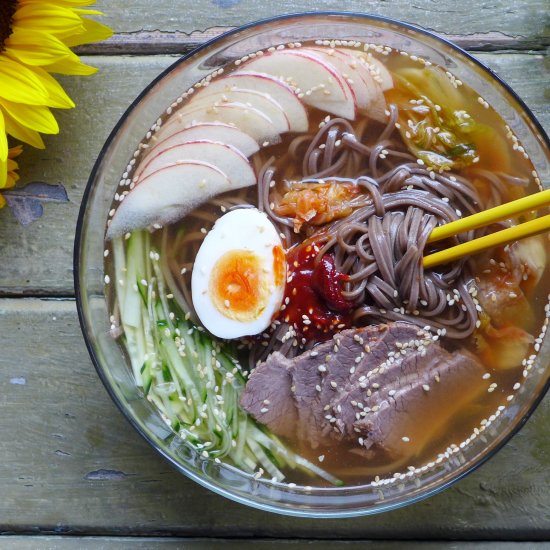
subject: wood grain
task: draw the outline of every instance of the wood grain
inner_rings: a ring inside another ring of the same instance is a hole
[[[403,547],[403,543],[396,541],[329,541],[296,539],[292,540],[276,539],[267,540],[249,539],[233,539],[156,537],[83,537],[44,536],[0,536],[0,549],[19,550],[61,550],[78,548],[78,550],[134,550],[157,548],[163,549],[198,550],[208,550],[221,547],[225,550],[239,550],[243,548],[273,549],[281,547],[290,550],[306,548],[315,548],[315,550],[330,550],[335,547],[347,550],[353,550],[365,547],[380,550],[397,550]],[[462,543],[437,541],[407,541],[407,547],[416,550],[448,549],[471,550],[523,550],[543,547],[545,543],[522,542],[518,543],[508,543],[499,541]]]
[[[127,33],[116,33],[108,41],[77,47],[76,52],[83,55],[112,55],[123,54],[148,55],[185,54],[201,44],[235,28],[236,27],[211,27],[203,31],[193,31],[189,33],[178,31],[170,32],[156,31],[142,31]],[[477,32],[465,35],[440,32],[436,33],[442,37],[453,42],[464,49],[472,51],[523,50],[538,51],[544,51],[548,41],[544,36],[522,37],[511,36],[499,31]]]
[[[0,399],[2,437],[0,441],[0,488],[0,532],[65,535],[174,535],[188,537],[239,537],[343,539],[401,539],[540,540],[550,536],[550,446],[547,435],[550,418],[550,398],[545,399],[524,428],[507,446],[485,465],[449,490],[411,507],[370,518],[321,521],[289,518],[253,510],[213,494],[173,470],[139,437],[112,403],[91,365],[78,325],[74,302],[68,300],[4,299],[0,302]]]
[[[124,3],[99,0],[96,5],[107,15],[102,20],[113,27],[118,35],[109,42],[88,48],[88,52],[112,51],[110,47],[122,41],[131,53],[137,52],[164,53],[153,40],[140,40],[140,35],[158,31],[157,39],[174,48],[174,37],[185,48],[211,37],[211,29],[219,27],[222,21],[225,29],[260,19],[287,13],[338,10],[362,12],[398,19],[428,28],[456,40],[465,47],[484,48],[515,48],[523,49],[540,48],[549,44],[549,22],[547,0],[496,1],[482,0],[475,3],[475,8],[468,2],[457,2],[453,0],[441,0],[437,2],[398,0],[366,3],[362,0],[349,0],[344,4],[338,0],[318,0],[314,3],[304,0],[284,0],[277,2],[265,2],[258,0],[215,0],[195,2],[188,0],[180,3],[181,9],[175,11],[173,1],[163,0],[155,3],[154,17],[151,17],[151,4],[145,0],[134,1],[130,10]]]
[[[40,181],[65,184],[71,202],[61,205],[46,205],[44,217],[33,225],[26,227],[18,226],[7,209],[0,214],[0,241],[3,247],[0,274],[0,295],[47,295],[68,296],[73,294],[72,271],[72,249],[76,220],[82,194],[95,159],[113,126],[130,103],[144,86],[177,58],[176,56],[97,56],[84,60],[100,68],[99,73],[89,78],[63,78],[63,84],[77,103],[77,109],[57,112],[61,128],[61,135],[48,137],[46,150],[38,151],[27,148],[20,158],[21,182]],[[548,63],[542,55],[522,53],[506,54],[478,53],[477,57],[492,68],[514,88],[531,108],[546,129],[550,130],[550,112],[545,94],[550,93],[549,80],[550,75]]]

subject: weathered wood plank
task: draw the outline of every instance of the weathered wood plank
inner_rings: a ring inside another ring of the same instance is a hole
[[[79,537],[47,536],[0,536],[0,549],[19,550],[60,550],[78,548],[78,550],[132,550],[162,548],[160,549],[205,550],[222,547],[226,550],[237,550],[244,548],[272,549],[281,547],[288,549],[314,548],[318,550],[329,550],[335,547],[347,550],[369,547],[379,550],[395,550],[403,547],[403,543],[396,541],[326,541],[302,539],[298,540],[274,539],[270,540],[248,539],[192,539],[168,537]],[[507,542],[455,542],[407,541],[407,547],[416,550],[448,549],[467,550],[519,550],[543,547],[544,543],[522,542],[517,543]]]
[[[520,2],[493,1],[484,0],[476,3],[474,10],[469,2],[456,2],[452,0],[410,2],[406,0],[398,0],[391,2],[373,2],[366,4],[361,0],[348,0],[344,5],[338,0],[320,0],[314,3],[303,0],[286,0],[282,2],[263,2],[259,0],[219,0],[186,2],[178,14],[174,9],[173,1],[165,0],[155,3],[154,17],[151,17],[150,4],[143,0],[133,2],[131,11],[121,3],[99,0],[97,4],[106,14],[104,21],[117,31],[118,36],[106,43],[84,50],[98,52],[109,51],[114,44],[126,43],[127,51],[167,53],[150,40],[140,40],[139,32],[161,31],[160,41],[173,47],[177,47],[172,38],[187,46],[191,43],[198,43],[212,34],[210,29],[221,26],[229,28],[262,18],[303,11],[341,10],[362,12],[399,19],[428,28],[460,42],[464,47],[485,48],[539,48],[548,43],[548,5],[546,0],[524,0]],[[134,40],[133,34],[138,34],[138,41]]]
[[[550,422],[550,398],[546,398],[522,431],[492,460],[448,491],[414,506],[370,518],[319,521],[287,518],[250,509],[212,494],[173,470],[138,436],[113,405],[91,365],[79,330],[73,301],[4,298],[0,302],[0,428],[2,435],[0,439],[0,533],[116,535],[175,535],[189,537],[237,537],[347,539],[403,539],[544,540],[550,536],[550,446],[548,442],[548,426]]]
[[[172,56],[146,57],[97,57],[87,60],[100,68],[100,72],[92,77],[67,79],[62,80],[77,104],[77,109],[58,113],[62,135],[46,138],[46,151],[36,151],[28,148],[20,158],[22,182],[38,180],[54,183],[60,182],[66,185],[71,202],[63,205],[46,205],[44,218],[25,228],[18,226],[7,208],[0,213],[0,241],[2,245],[2,266],[0,270],[0,295],[41,294],[71,295],[73,291],[72,282],[72,246],[76,220],[82,194],[95,159],[109,132],[131,101],[147,83],[177,58]],[[547,95],[549,74],[548,64],[543,56],[524,54],[478,54],[478,58],[485,62],[514,87],[539,118],[544,127],[550,131],[550,114]]]
[[[117,55],[121,54],[144,55],[150,55],[185,54],[201,44],[235,28],[236,27],[210,27],[204,31],[182,32],[142,31],[131,33],[118,33],[114,35],[107,41],[87,45],[76,48],[76,52],[83,55]],[[499,31],[481,32],[463,35],[438,32],[439,36],[452,41],[464,49],[475,51],[521,50],[542,51],[547,47],[547,39],[543,37],[521,38],[505,34]]]

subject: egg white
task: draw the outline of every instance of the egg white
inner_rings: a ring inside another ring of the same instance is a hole
[[[273,318],[280,309],[284,293],[286,274],[283,278],[282,284],[276,285],[273,267],[273,247],[282,245],[281,239],[276,229],[265,214],[255,208],[244,208],[231,211],[220,217],[205,238],[196,256],[193,268],[191,284],[193,306],[204,327],[215,336],[226,339],[230,339],[259,334],[269,327]],[[265,308],[258,317],[249,321],[240,321],[227,317],[216,308],[209,294],[209,281],[215,264],[223,255],[232,250],[244,250],[252,252],[261,259],[262,267],[268,283],[269,297]]]

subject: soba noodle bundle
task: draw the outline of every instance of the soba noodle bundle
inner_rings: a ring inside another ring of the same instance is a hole
[[[454,339],[464,339],[476,328],[477,317],[476,302],[469,289],[471,274],[466,260],[460,260],[434,270],[423,271],[422,260],[427,240],[433,228],[501,202],[506,186],[498,177],[491,174],[491,197],[484,205],[474,185],[464,177],[431,171],[415,161],[394,134],[398,108],[391,104],[389,121],[373,145],[361,144],[361,134],[366,128],[354,129],[347,120],[338,118],[325,122],[314,136],[300,136],[291,143],[288,154],[298,159],[303,155],[302,168],[303,180],[293,183],[294,188],[321,182],[352,183],[360,187],[364,193],[349,203],[354,212],[343,219],[327,224],[309,237],[320,245],[317,261],[327,253],[332,254],[338,271],[348,276],[342,295],[355,305],[354,324],[365,324],[387,320],[406,320],[421,326],[427,325]],[[276,214],[282,194],[272,187],[276,172],[271,159],[262,168],[259,179],[259,205],[281,227],[289,242],[297,242],[296,236],[291,230],[295,220]],[[470,232],[453,239],[451,245],[474,238],[477,234]]]

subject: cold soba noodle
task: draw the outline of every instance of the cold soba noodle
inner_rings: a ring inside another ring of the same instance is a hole
[[[473,440],[507,404],[532,361],[548,288],[542,275],[546,267],[547,238],[536,237],[424,271],[422,257],[436,250],[476,238],[517,222],[511,220],[459,235],[441,243],[426,244],[435,227],[539,190],[531,162],[496,112],[472,90],[441,69],[388,48],[335,49],[316,43],[259,56],[233,66],[173,105],[134,168],[122,183],[126,190],[107,234],[126,271],[105,264],[114,281],[130,272],[143,316],[126,312],[136,301],[128,290],[113,292],[114,330],[123,339],[139,383],[171,427],[207,458],[221,459],[255,475],[309,485],[328,483],[362,484],[399,471],[416,471],[425,463],[447,460],[461,442]],[[350,116],[346,97],[331,103],[323,96],[305,93],[294,80],[293,65],[320,60],[345,73],[356,109]],[[229,111],[241,108],[277,121],[272,103],[285,101],[272,77],[258,93],[260,75],[284,76],[286,54],[291,75],[284,83],[294,96],[285,107],[287,127],[264,141]],[[199,173],[204,196],[172,186],[166,167],[178,165],[179,175]],[[182,197],[159,206],[157,214],[138,194],[158,180],[158,192],[147,198],[176,193]],[[249,160],[232,187],[222,179],[248,156]],[[132,256],[141,254],[140,264],[133,268]]]

